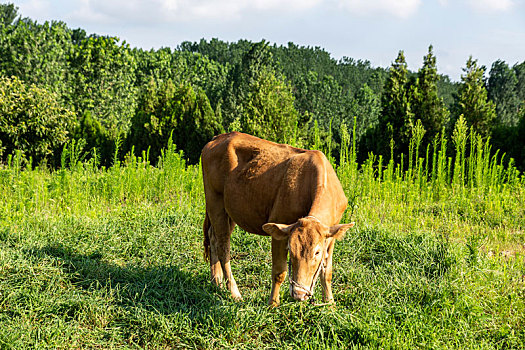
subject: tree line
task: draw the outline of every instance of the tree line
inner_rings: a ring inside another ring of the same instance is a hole
[[[467,60],[460,82],[452,82],[447,76],[438,74],[432,45],[423,59],[422,67],[416,72],[409,71],[402,50],[389,68],[372,67],[370,62],[345,57],[337,61],[321,48],[247,41],[227,42],[216,39],[181,43],[178,47],[147,50],[132,47],[115,37],[89,35],[82,29],[71,29],[64,22],[52,21],[41,24],[21,16],[14,4],[0,4],[0,159],[5,162],[12,153],[19,152],[36,164],[44,162],[53,167],[60,164],[60,154],[72,143],[96,157],[102,165],[107,165],[131,152],[155,162],[170,138],[192,163],[198,162],[202,146],[216,134],[237,130],[275,141],[306,147],[317,147],[332,155],[338,154],[345,134],[354,128],[360,158],[365,159],[370,151],[390,158],[407,152],[414,133],[420,132],[424,145],[432,146],[441,137],[451,138],[456,123],[461,119],[480,137],[491,140],[493,146],[513,158],[520,169],[525,169],[525,62],[511,66],[500,60],[493,63],[489,71],[471,57]]]

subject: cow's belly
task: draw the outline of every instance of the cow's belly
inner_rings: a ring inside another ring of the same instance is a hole
[[[248,186],[242,186],[242,188],[226,188],[224,194],[224,206],[226,211],[233,221],[244,230],[251,233],[262,235],[268,235],[262,230],[262,226],[267,222],[268,216],[271,209],[271,202],[255,189]]]
[[[227,188],[224,193],[224,206],[226,211],[233,221],[244,230],[251,233],[267,236],[268,234],[262,230],[262,226],[269,222],[284,224],[292,224],[300,218],[308,215],[308,211],[309,207],[306,202],[302,205],[298,205],[300,201],[280,201],[276,198],[283,198],[275,195],[280,189],[277,183],[273,184],[265,187],[263,191],[249,186],[239,186],[232,188]]]

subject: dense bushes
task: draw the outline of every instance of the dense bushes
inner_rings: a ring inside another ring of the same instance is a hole
[[[0,155],[5,156],[19,150],[27,157],[32,157],[36,163],[53,156],[53,151],[60,148],[69,138],[76,119],[75,114],[62,106],[58,101],[57,95],[37,86],[25,84],[19,79],[15,77],[9,78],[0,76]]]
[[[190,84],[181,84],[177,86],[170,80],[159,83],[152,79],[142,94],[136,114],[132,121],[132,126],[128,144],[128,148],[135,147],[135,151],[148,150],[150,159],[157,159],[160,154],[161,149],[166,147],[169,138],[172,137],[173,142],[187,155],[191,162],[197,162],[203,145],[215,135],[224,131],[220,114],[216,115],[212,109],[209,100],[201,89],[195,90]]]
[[[418,73],[409,72],[402,51],[389,69],[373,68],[368,61],[356,61],[347,57],[337,61],[321,48],[270,45],[265,41],[255,43],[245,40],[229,43],[215,39],[193,43],[185,42],[175,49],[165,48],[147,51],[134,48],[114,37],[87,35],[83,29],[72,30],[61,22],[38,23],[18,16],[15,6],[1,4],[0,9],[0,77],[13,83],[12,76],[16,77],[17,88],[32,94],[32,102],[20,103],[4,96],[18,111],[4,110],[0,117],[4,121],[2,137],[3,161],[8,153],[18,149],[38,160],[58,156],[65,141],[83,139],[84,153],[96,149],[102,164],[111,164],[115,156],[121,157],[133,150],[137,155],[149,150],[149,159],[154,163],[170,136],[189,161],[197,162],[201,148],[216,133],[234,130],[246,132],[278,142],[288,142],[299,146],[320,148],[335,159],[345,145],[345,136],[354,124],[358,159],[364,162],[370,151],[388,158],[393,148],[395,154],[407,153],[410,147],[409,140],[417,124],[424,130],[422,151],[441,135],[450,136],[458,119],[462,114],[469,127],[487,139],[493,138],[495,147],[515,158],[518,166],[525,167],[523,127],[525,92],[525,63],[509,66],[503,61],[494,62],[487,79],[484,67],[469,57],[460,83],[455,83],[437,73],[436,60],[431,46]],[[31,104],[42,106],[41,96],[48,94],[53,106],[30,122],[46,145],[34,142],[36,138],[24,123],[17,131],[19,119],[30,118],[35,112]],[[49,115],[61,115],[64,121],[53,120],[62,127],[52,128],[37,118],[50,120]]]

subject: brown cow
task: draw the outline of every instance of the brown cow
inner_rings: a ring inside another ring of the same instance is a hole
[[[232,273],[230,263],[230,236],[235,224],[250,233],[272,237],[272,289],[269,304],[275,306],[279,304],[279,289],[285,279],[287,271],[287,255],[290,250],[289,280],[291,296],[297,300],[305,300],[312,296],[316,279],[320,275],[325,302],[334,302],[331,289],[332,269],[332,256],[335,239],[342,239],[344,232],[355,224],[338,224],[347,205],[347,200],[334,170],[322,152],[295,148],[288,145],[274,143],[246,134],[234,132],[217,136],[204,147],[201,155],[206,203],[206,214],[204,222],[204,239],[205,257],[209,259],[213,284],[220,285],[224,277],[233,298],[242,299]]]

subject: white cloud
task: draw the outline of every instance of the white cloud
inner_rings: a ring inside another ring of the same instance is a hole
[[[82,20],[90,22],[115,23],[122,22],[144,22],[149,23],[164,19],[168,15],[178,10],[178,0],[152,0],[148,1],[132,0],[77,0],[79,3],[78,9],[69,15],[76,20]]]
[[[177,20],[213,19],[226,19],[237,18],[246,13],[261,11],[269,11],[292,12],[306,10],[317,5],[324,0],[256,0],[250,1],[238,0],[115,0],[76,0],[80,2],[78,9],[69,16],[79,19],[98,22],[102,21],[106,22],[133,21],[148,23],[161,21],[166,22]]]
[[[501,12],[507,11],[513,8],[516,2],[512,0],[468,0],[468,4],[477,11],[486,12],[500,11]]]
[[[19,13],[21,13],[23,17],[28,17],[33,18],[49,14],[51,6],[48,0],[30,0],[24,2],[19,5],[20,10]]]
[[[422,2],[421,0],[339,0],[340,6],[353,13],[361,15],[371,15],[380,13],[392,15],[401,18],[407,18],[414,14],[415,14]]]

